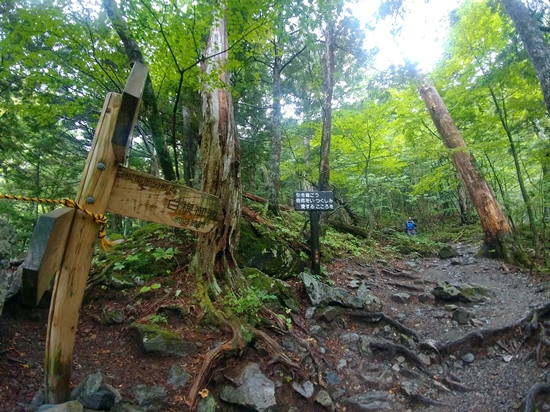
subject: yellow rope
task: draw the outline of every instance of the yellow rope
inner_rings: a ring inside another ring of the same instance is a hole
[[[115,243],[110,241],[106,237],[106,232],[105,227],[107,223],[107,219],[105,215],[100,213],[94,213],[86,209],[71,199],[65,199],[59,200],[22,196],[17,196],[4,194],[0,194],[0,199],[4,199],[22,201],[62,205],[80,210],[89,216],[93,218],[95,222],[101,224],[100,230],[98,236],[100,239],[100,246],[102,250],[106,251]]]

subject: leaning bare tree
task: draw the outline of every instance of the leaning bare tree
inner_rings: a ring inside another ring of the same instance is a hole
[[[438,92],[434,86],[428,83],[424,83],[419,88],[419,92],[426,106],[444,144],[449,149],[451,158],[463,184],[466,189],[479,217],[484,234],[484,243],[481,251],[481,255],[502,258],[509,262],[515,262],[527,265],[527,259],[521,248],[516,246],[512,237],[512,230],[501,207],[488,184],[474,164],[473,158],[466,145],[463,138],[453,120]]]

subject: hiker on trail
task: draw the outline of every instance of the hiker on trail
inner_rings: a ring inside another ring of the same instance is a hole
[[[416,224],[412,219],[411,217],[408,217],[408,219],[405,224],[405,230],[408,236],[415,236],[416,234],[416,230],[415,230],[417,225]]]

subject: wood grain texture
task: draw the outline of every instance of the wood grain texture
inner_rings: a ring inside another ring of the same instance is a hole
[[[100,225],[83,212],[77,210],[68,239],[60,272],[56,277],[49,316],[48,330],[46,340],[45,371],[46,399],[47,403],[63,403],[69,399],[70,381],[74,343],[82,300]],[[116,175],[117,165],[112,147],[111,140],[121,102],[121,94],[111,93],[106,98],[90,152],[88,156],[78,192],[75,201],[94,213],[103,213]],[[100,162],[106,167],[102,170],[97,167]],[[86,198],[93,198],[93,203],[87,203]]]
[[[75,208],[60,208],[39,216],[30,241],[26,258],[22,265],[23,269],[22,280],[22,301],[25,306],[37,306],[45,291],[48,287],[54,275],[60,270],[69,233],[75,213]]]
[[[150,175],[119,166],[107,206],[107,211],[126,216],[205,233],[217,226],[218,219],[223,218],[219,198],[213,195],[160,179]]]

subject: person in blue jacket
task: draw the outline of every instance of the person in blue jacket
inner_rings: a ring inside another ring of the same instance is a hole
[[[412,219],[411,217],[408,217],[408,219],[405,224],[405,230],[408,236],[415,236],[416,234],[416,224]]]

